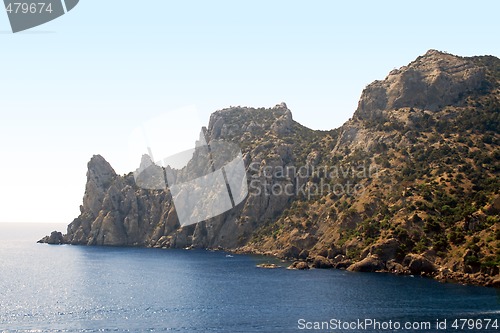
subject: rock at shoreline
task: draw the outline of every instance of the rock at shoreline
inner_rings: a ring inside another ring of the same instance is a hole
[[[380,271],[385,269],[385,266],[383,262],[378,256],[374,255],[370,256],[369,256],[362,260],[358,262],[353,264],[347,268],[348,271],[359,272],[373,272]]]
[[[44,243],[52,245],[57,245],[64,244],[64,238],[61,232],[55,231],[54,231],[49,235],[51,236],[46,236],[37,242],[40,243]]]
[[[310,268],[307,262],[303,261],[295,261],[295,262],[291,264],[288,268],[288,269],[301,270],[306,270],[310,269]]]
[[[262,264],[257,264],[256,267],[260,268],[269,269],[273,269],[280,268],[280,266],[276,264],[272,263],[260,263]]]
[[[324,269],[328,269],[333,267],[333,266],[332,262],[328,259],[322,256],[319,255],[314,258],[312,265],[313,268]]]
[[[434,274],[437,270],[434,264],[422,255],[414,254],[409,254],[404,258],[403,263],[406,267],[407,266],[411,273],[412,274],[417,275],[426,274],[430,275]]]

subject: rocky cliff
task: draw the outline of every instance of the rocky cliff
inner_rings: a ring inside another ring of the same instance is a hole
[[[243,202],[228,212],[198,224],[181,228],[169,189],[145,190],[138,187],[132,174],[118,176],[102,156],[94,156],[88,164],[87,183],[80,215],[68,227],[66,235],[52,234],[41,242],[87,245],[223,248],[236,251],[264,253],[304,262],[294,266],[333,267],[359,271],[387,271],[404,274],[423,274],[441,279],[488,285],[499,285],[500,200],[499,185],[500,102],[499,98],[500,60],[490,56],[466,58],[431,50],[408,65],[393,71],[383,80],[368,85],[363,92],[353,118],[339,128],[331,131],[313,131],[295,122],[284,102],[270,109],[235,107],[212,113],[206,133],[208,141],[223,140],[237,143],[241,148],[247,173],[249,194]]]

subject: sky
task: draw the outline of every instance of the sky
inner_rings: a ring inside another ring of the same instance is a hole
[[[0,222],[37,222],[68,223],[78,216],[85,186],[87,163],[93,154],[102,154],[120,175],[132,171],[139,165],[131,160],[130,137],[137,127],[166,115],[172,124],[165,131],[165,138],[184,129],[179,124],[195,111],[197,123],[207,124],[211,112],[231,106],[271,107],[285,101],[295,120],[313,129],[332,129],[340,126],[352,116],[363,88],[373,80],[382,79],[393,69],[407,64],[431,48],[464,56],[481,55],[500,55],[500,1],[421,1],[412,3],[400,1],[233,1],[154,0],[139,2],[112,0],[80,0],[79,4],[69,13],[51,22],[24,32],[12,34],[6,13],[0,11],[0,171],[3,177],[0,187]],[[173,149],[183,149],[181,140],[171,140]]]

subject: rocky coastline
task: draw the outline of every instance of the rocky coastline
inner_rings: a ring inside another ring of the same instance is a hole
[[[79,216],[70,223],[65,234],[56,230],[39,243],[96,246],[135,246],[159,248],[202,248],[271,256],[293,262],[291,269],[342,269],[358,272],[377,272],[430,277],[440,281],[500,288],[500,180],[498,176],[500,165],[500,59],[491,56],[461,57],[431,49],[409,64],[391,72],[384,80],[378,80],[365,87],[353,117],[340,128],[329,131],[314,131],[296,122],[285,102],[270,108],[233,107],[214,112],[205,131],[208,142],[223,140],[240,145],[249,184],[249,193],[245,200],[229,211],[194,225],[181,226],[169,189],[148,190],[137,185],[134,173],[119,176],[101,155],[94,155],[88,163],[87,182]],[[305,170],[304,174],[288,175],[282,170]],[[294,191],[271,191],[276,188]]]

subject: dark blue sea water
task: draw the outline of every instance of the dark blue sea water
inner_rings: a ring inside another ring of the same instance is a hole
[[[485,325],[487,319],[500,321],[500,294],[495,289],[439,283],[429,279],[328,270],[292,271],[284,269],[260,269],[255,265],[272,259],[262,257],[238,255],[230,256],[223,252],[70,246],[51,246],[34,243],[55,227],[39,224],[0,224],[0,332],[238,332],[438,332],[435,320],[445,321],[449,332],[469,332],[498,331],[491,327],[487,330],[478,329],[477,323]],[[336,319],[350,323],[368,320],[381,326],[354,326],[349,330],[335,329]],[[473,326],[455,330],[451,327],[455,319],[470,319]],[[388,329],[389,321],[401,324],[400,330]],[[414,330],[403,328],[407,322],[421,327]],[[307,330],[318,322],[321,330]],[[425,327],[426,323],[432,324],[430,330]]]

